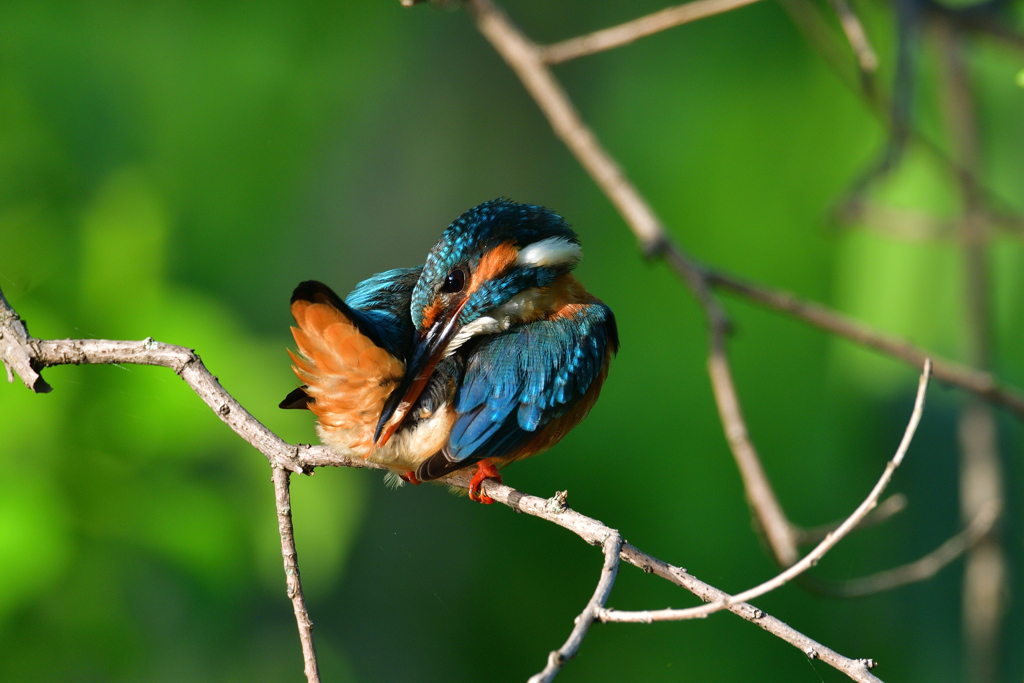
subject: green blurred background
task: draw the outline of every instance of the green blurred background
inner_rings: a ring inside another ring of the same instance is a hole
[[[552,453],[507,470],[506,483],[542,497],[567,488],[571,506],[622,530],[629,541],[727,591],[739,591],[776,572],[752,528],[738,475],[725,443],[705,370],[706,330],[698,307],[665,265],[644,263],[622,221],[559,142],[521,86],[460,11],[400,7],[397,2],[16,2],[0,1],[0,286],[37,337],[155,339],[196,348],[214,375],[259,419],[290,442],[315,442],[311,416],[275,407],[296,382],[289,368],[288,296],[301,279],[320,278],[342,293],[380,269],[419,264],[444,227],[465,209],[499,195],[555,207],[578,229],[587,253],[579,277],[617,313],[623,348],[592,416]],[[0,681],[302,681],[299,644],[285,591],[269,470],[264,457],[235,437],[171,371],[147,367],[67,366],[46,371],[54,393],[35,397],[18,384],[0,389]],[[777,5],[767,1],[556,69],[581,111],[685,247],[706,261],[819,301],[953,358],[964,358],[961,258],[953,240],[912,240],[827,220],[833,205],[884,146],[884,130],[809,47]],[[563,530],[496,505],[486,509],[432,486],[386,489],[380,472],[329,470],[293,480],[296,539],[325,681],[522,681],[542,667],[549,650],[561,645],[595,585],[601,554]],[[738,390],[768,473],[793,521],[810,526],[846,516],[866,494],[895,449],[911,408],[916,372],[742,301],[728,301],[739,330],[731,345]],[[886,681],[954,681],[962,679],[960,562],[928,582],[854,602],[820,598],[789,585],[755,604],[846,656],[875,658]],[[750,624],[725,614],[694,623],[595,626],[561,681],[840,681],[846,677]],[[894,520],[844,541],[815,571],[824,578],[852,578],[914,559],[959,530],[956,419],[966,395],[935,384],[916,440],[892,488],[908,495],[910,507]],[[1024,89],[1014,84],[1024,56],[980,41],[973,44],[968,65],[977,81],[986,184],[1012,207],[1024,209]],[[1009,383],[1024,386],[1024,253],[1020,240],[1000,235],[992,245],[995,371]],[[554,41],[664,7],[653,0],[509,0],[508,11],[537,41]],[[911,148],[901,168],[877,188],[880,202],[939,217],[957,214],[956,185],[929,156]],[[1001,526],[1011,571],[1008,615],[1021,600],[1021,423],[999,413],[1009,513]],[[694,604],[684,591],[625,567],[609,604],[631,610]],[[932,51],[921,48],[916,119],[942,141]],[[858,3],[889,75],[896,41],[889,6]],[[1022,622],[1005,620],[1002,679],[1024,677]]]

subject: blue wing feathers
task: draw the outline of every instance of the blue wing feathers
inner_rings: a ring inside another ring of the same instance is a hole
[[[394,269],[377,274],[359,283],[344,302],[351,310],[350,314],[366,327],[374,331],[385,349],[394,356],[405,360],[413,333],[410,311],[411,295],[423,266],[413,268]]]
[[[458,416],[449,437],[448,456],[456,461],[508,455],[534,436],[538,429],[567,412],[571,406],[583,396],[601,371],[609,344],[617,350],[617,339],[610,310],[601,303],[582,306],[580,315],[530,323],[491,338],[480,345],[469,359],[463,383],[456,395],[454,407]]]

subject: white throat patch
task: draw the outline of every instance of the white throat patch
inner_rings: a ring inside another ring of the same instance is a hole
[[[548,267],[566,265],[573,266],[582,259],[582,251],[580,245],[575,243],[564,237],[551,237],[526,246],[519,251],[517,259],[517,266],[529,266]]]

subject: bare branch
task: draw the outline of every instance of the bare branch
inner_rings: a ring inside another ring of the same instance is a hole
[[[319,683],[319,674],[312,632],[313,625],[309,617],[303,596],[294,538],[291,511],[289,482],[290,472],[281,468],[273,467],[272,474],[275,492],[275,497],[284,568],[286,576],[287,595],[292,602],[301,641],[304,663],[304,670],[308,683]]]
[[[478,27],[519,77],[548,119],[556,133],[619,211],[647,254],[663,256],[694,293],[706,314],[712,338],[709,367],[724,428],[745,485],[748,499],[777,561],[784,566],[792,564],[798,556],[791,527],[779,505],[751,443],[736,398],[722,339],[731,328],[727,315],[709,288],[707,274],[703,267],[673,244],[652,209],[582,121],[563,90],[541,58],[540,49],[522,34],[490,0],[471,0],[469,4],[476,16]]]
[[[893,114],[893,97],[873,73],[863,71],[855,72],[839,49],[831,28],[816,4],[807,0],[778,0],[780,5],[816,51],[841,81],[864,101],[868,109],[891,134],[907,136],[924,149],[945,168],[963,182],[985,202],[980,209],[995,226],[1015,236],[1024,236],[1024,220],[1012,204],[981,184],[977,174],[949,156],[944,145],[938,144],[917,129],[897,131]],[[930,7],[940,15],[949,14],[971,27],[986,31],[998,38],[1003,38],[994,22],[985,21],[985,25],[975,24],[983,15],[979,13],[944,10],[935,3]]]
[[[813,566],[860,522],[877,504],[878,499],[890,481],[893,474],[900,465],[909,446],[921,417],[931,369],[930,361],[926,360],[924,370],[921,376],[912,414],[896,453],[887,465],[881,477],[867,497],[834,533],[830,534],[804,558],[772,579],[720,602],[687,609],[671,609],[634,612],[603,610],[600,615],[601,621],[617,621],[649,623],[655,621],[672,621],[704,617],[738,603],[750,600],[780,587]]]
[[[793,23],[837,76],[843,82],[853,91],[864,96],[872,107],[872,111],[881,117],[887,111],[889,104],[888,100],[878,101],[882,96],[872,72],[854,69],[845,52],[840,47],[834,31],[818,6],[808,0],[778,0],[779,4],[788,15]],[[883,117],[884,124],[892,123]]]
[[[567,661],[575,657],[583,640],[598,614],[604,607],[614,584],[620,564],[620,555],[623,543],[621,535],[614,530],[603,542],[604,562],[600,579],[594,594],[582,613],[576,619],[575,626],[565,644],[559,649],[550,653],[547,664],[543,670],[529,679],[529,683],[549,683],[558,673]]]
[[[868,200],[861,196],[855,196],[836,211],[836,218],[846,224],[859,223],[866,229],[907,242],[930,242],[951,239],[955,236],[955,225],[953,221],[929,215],[920,211],[890,206]]]
[[[830,0],[832,6],[840,20],[841,26],[856,57],[861,71],[869,74],[874,72],[878,66],[878,58],[871,45],[861,22],[849,4],[846,0]]]
[[[752,4],[759,0],[696,0],[684,4],[664,9],[619,25],[539,48],[541,60],[549,65],[553,65],[627,45],[641,38],[684,24]]]
[[[806,301],[789,292],[767,288],[718,271],[707,271],[708,281],[713,285],[743,296],[770,308],[790,314],[819,328],[903,361],[916,368],[922,368],[926,358],[934,356],[902,339],[876,331],[860,323],[816,303]],[[1024,419],[1024,397],[1015,389],[1001,387],[991,373],[979,371],[952,361],[938,358],[933,361],[933,372],[936,379],[969,391],[988,401],[1008,409]]]
[[[814,589],[834,597],[855,598],[870,595],[930,579],[951,562],[965,553],[989,534],[1000,514],[1000,506],[994,502],[984,506],[968,526],[933,551],[913,562],[865,577],[841,582],[818,585],[814,585]]]

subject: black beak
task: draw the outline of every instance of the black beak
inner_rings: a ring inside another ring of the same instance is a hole
[[[468,299],[464,299],[449,315],[443,315],[427,331],[418,333],[403,380],[389,397],[382,411],[374,436],[374,441],[378,447],[383,447],[405,419],[409,411],[420,395],[428,382],[437,364],[443,357],[445,351],[459,328],[458,321],[461,311]]]

